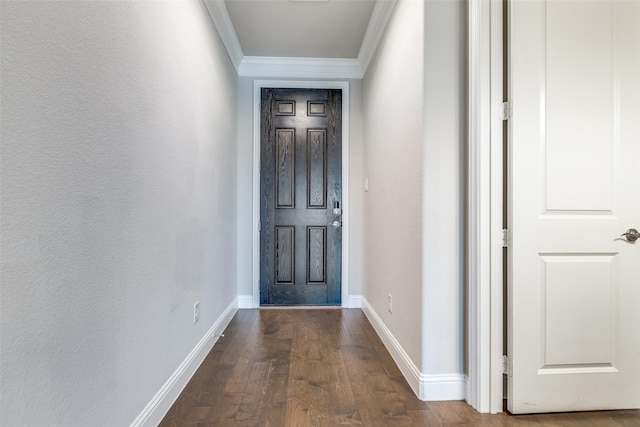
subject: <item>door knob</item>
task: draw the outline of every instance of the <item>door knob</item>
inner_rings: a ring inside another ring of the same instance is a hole
[[[631,228],[621,235],[622,236],[626,237],[626,239],[630,242],[634,242],[640,238],[640,233],[638,230]]]
[[[341,223],[340,221],[336,220],[332,222],[328,224],[328,225],[332,226],[336,228],[340,228],[342,224]]]

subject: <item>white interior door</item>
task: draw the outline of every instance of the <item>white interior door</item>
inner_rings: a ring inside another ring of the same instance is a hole
[[[630,228],[640,229],[640,1],[634,0],[529,0],[511,0],[510,77],[513,108],[510,139],[510,228],[512,232],[509,286],[509,353],[512,365],[509,379],[508,410],[514,413],[640,408],[640,240],[632,244],[620,235]]]

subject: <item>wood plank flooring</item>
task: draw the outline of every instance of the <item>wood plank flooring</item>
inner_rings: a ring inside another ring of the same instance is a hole
[[[463,402],[423,402],[417,399],[360,309],[314,309],[310,310],[264,309],[260,310],[240,310],[161,423],[160,427],[181,426],[267,427],[350,426],[488,426],[604,427],[613,426],[640,426],[640,410],[521,416],[479,414]]]

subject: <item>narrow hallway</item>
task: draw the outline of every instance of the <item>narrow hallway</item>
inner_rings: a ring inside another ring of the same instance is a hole
[[[303,426],[320,425],[415,425],[420,418],[420,411],[428,409],[427,405],[416,398],[360,309],[263,309],[259,310],[240,310],[220,339],[160,425],[165,426],[209,425],[230,426],[265,425],[274,426],[297,425]]]

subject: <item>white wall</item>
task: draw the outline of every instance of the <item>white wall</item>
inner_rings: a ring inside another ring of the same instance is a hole
[[[437,375],[462,373],[463,348],[464,250],[464,213],[465,205],[466,135],[467,122],[466,115],[467,96],[466,85],[466,8],[464,0],[430,0],[425,3],[425,117],[423,211],[423,346],[424,350],[422,363],[424,375]]]
[[[118,426],[129,425],[236,297],[236,76],[201,1],[163,2],[22,2],[3,1],[0,34],[2,58],[1,137],[1,382],[0,424],[4,426]],[[201,301],[201,320],[196,326],[192,323],[193,303]]]
[[[364,122],[363,89],[362,80],[350,80],[350,108],[349,183],[349,213],[350,217],[349,230],[350,234],[349,239],[350,252],[349,257],[349,294],[354,297],[361,297],[363,290],[363,263],[364,241],[364,228],[363,224],[364,206],[363,176],[364,158]]]
[[[238,82],[238,189],[238,295],[249,296],[253,291],[253,258],[252,245],[253,227],[252,223],[253,205],[253,124],[254,80],[278,80],[270,78],[239,77]],[[360,80],[351,80],[349,83],[350,97],[349,167],[350,201],[349,209],[350,217],[349,291],[350,296],[360,296],[362,291],[362,146],[363,142],[362,129],[362,85]]]
[[[242,295],[248,298],[253,292],[253,202],[253,103],[254,99],[253,86],[253,79],[239,76],[237,92],[238,96],[237,103],[238,108],[237,117],[238,121],[237,144],[237,202],[238,208],[237,225],[238,229],[237,236],[237,281],[238,295]]]
[[[364,175],[369,181],[369,191],[364,194],[364,297],[418,368],[422,355],[421,333],[422,261],[422,186],[424,114],[424,3],[420,1],[400,0],[396,5],[378,49],[369,66],[364,79],[364,120],[365,134],[364,157]],[[393,295],[393,315],[387,311],[387,294]]]
[[[464,158],[466,89],[465,66],[465,8],[462,0],[398,0],[382,40],[364,79],[365,142],[364,171],[369,180],[369,191],[365,193],[364,230],[364,297],[374,316],[370,316],[385,342],[420,397],[427,400],[463,399],[464,395],[462,331],[463,301],[463,258]],[[393,296],[393,315],[387,311],[387,294]]]

